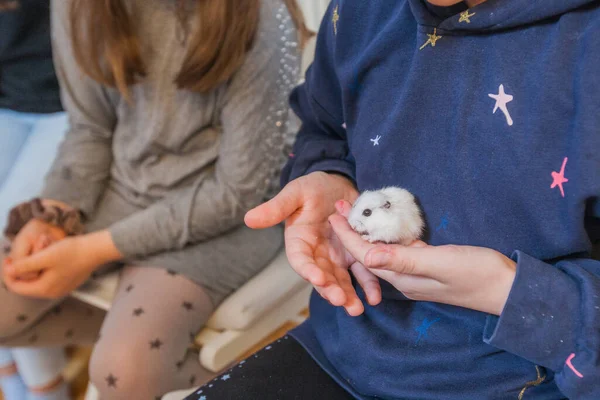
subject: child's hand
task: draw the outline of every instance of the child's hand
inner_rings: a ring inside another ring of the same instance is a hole
[[[10,254],[10,259],[14,261],[20,260],[47,247],[52,243],[56,242],[65,238],[66,234],[61,228],[36,219],[31,219],[21,230],[12,242]]]
[[[31,254],[35,254],[46,248],[53,243],[51,237],[46,234],[43,234],[38,237],[38,239],[34,242]],[[39,277],[39,272],[34,272],[32,273],[28,273],[23,275],[19,277],[20,280],[27,281],[34,280]],[[7,262],[9,263],[13,261],[9,258]]]
[[[62,239],[66,236],[63,230],[50,224],[37,220],[32,220],[24,226],[12,243],[10,253],[3,261],[3,268],[8,264],[22,259],[28,256],[39,252],[46,248],[53,243]],[[39,273],[35,272],[25,274],[19,277],[20,280],[29,281],[39,278]]]
[[[18,261],[4,263],[4,282],[12,292],[28,297],[58,299],[65,296],[85,282],[96,268],[103,264],[120,259],[122,256],[114,245],[109,231],[99,231],[93,233],[77,236],[69,237],[52,244],[44,250]],[[32,273],[37,274],[36,280],[25,280],[21,278]]]
[[[286,252],[292,268],[302,277],[313,285],[319,294],[333,305],[344,307],[349,314],[355,316],[363,313],[364,307],[352,285],[349,268],[353,270],[358,282],[364,289],[370,304],[375,305],[382,299],[378,281],[367,269],[357,263],[343,247],[328,223],[328,217],[335,212],[335,201],[342,198],[353,202],[359,195],[351,182],[342,176],[316,172],[290,182],[275,198],[251,211],[246,216],[246,222],[249,227],[259,229],[276,225],[285,220],[286,224],[285,233]]]
[[[422,242],[416,242],[409,246],[372,244],[364,241],[349,225],[346,219],[341,215],[332,215],[330,219],[333,229],[346,249],[375,275],[387,281],[409,298],[414,300],[436,302],[459,306],[492,314],[500,315],[508,298],[515,277],[516,265],[513,261],[498,252],[486,248],[466,246],[429,246]]]

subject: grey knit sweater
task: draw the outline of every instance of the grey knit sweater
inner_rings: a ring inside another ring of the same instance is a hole
[[[70,45],[68,21],[69,0],[54,0],[52,15],[55,63],[62,89],[63,102],[70,116],[70,129],[47,179],[43,197],[62,201],[80,209],[94,229],[108,228],[119,250],[129,259],[139,259],[166,252],[176,252],[217,237],[241,225],[244,213],[261,202],[276,182],[291,133],[287,97],[300,72],[300,59],[295,28],[282,0],[263,0],[259,31],[253,48],[243,66],[228,83],[206,95],[177,89],[173,82],[178,72],[187,49],[181,38],[179,22],[175,13],[175,0],[131,0],[132,12],[138,23],[147,75],[140,83],[131,87],[133,105],[128,104],[117,91],[94,82],[80,71],[74,60]],[[97,216],[107,192],[119,195],[123,205]]]

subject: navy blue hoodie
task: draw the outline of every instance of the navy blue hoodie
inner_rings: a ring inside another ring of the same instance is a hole
[[[590,255],[600,236],[600,0],[490,0],[473,8],[441,9],[427,5],[423,0],[333,0],[320,30],[315,61],[307,73],[306,82],[292,93],[291,104],[303,123],[292,156],[284,172],[283,183],[314,171],[335,171],[351,178],[360,190],[400,185],[415,194],[423,207],[428,228],[425,240],[432,245],[473,245],[495,249],[517,262],[517,273],[507,304],[500,317],[448,305],[411,301],[385,283],[382,303],[353,318],[316,295],[311,298],[311,319],[292,333],[336,380],[358,398],[461,400],[468,399],[600,399],[600,263]]]

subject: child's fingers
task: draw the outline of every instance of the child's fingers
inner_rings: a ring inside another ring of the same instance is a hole
[[[25,236],[20,236],[18,235],[12,243],[11,248],[10,255],[13,260],[18,260],[27,256],[30,255],[33,249],[33,243],[29,238]]]
[[[33,253],[36,253],[44,249],[50,245],[51,241],[50,237],[45,234],[43,234],[38,237],[33,246]]]
[[[329,221],[335,233],[344,247],[352,256],[355,260],[365,265],[365,256],[368,252],[377,245],[365,241],[363,238],[350,227],[346,218],[335,214],[329,217]]]
[[[31,281],[35,280],[39,278],[41,273],[39,272],[34,272],[32,273],[28,273],[21,275],[20,275],[18,279],[21,281]]]
[[[361,315],[364,311],[364,307],[356,292],[351,280],[349,270],[341,268],[335,268],[334,271],[335,277],[339,285],[344,292],[347,300],[344,305],[344,307],[350,316],[356,316]]]
[[[361,264],[356,261],[351,267],[353,274],[357,281],[364,291],[368,302],[372,307],[380,303],[382,299],[381,287],[378,278],[370,271]]]
[[[9,290],[14,293],[24,296],[30,297],[41,298],[45,297],[44,294],[48,291],[49,285],[46,279],[44,279],[41,277],[31,280],[25,280],[8,276],[4,276],[4,281]]]
[[[349,217],[350,212],[352,208],[352,206],[348,201],[344,200],[340,200],[335,203],[335,205],[336,211],[341,215],[347,218]]]
[[[333,305],[336,306],[343,306],[346,302],[346,296],[344,292],[339,285],[335,284],[331,284],[327,286],[315,286],[315,289],[319,294],[322,297]]]
[[[31,276],[31,274],[39,274],[45,269],[44,265],[47,261],[47,256],[43,251],[20,260],[11,260],[10,264],[5,258],[4,271],[5,276],[10,276],[17,279],[26,276]]]

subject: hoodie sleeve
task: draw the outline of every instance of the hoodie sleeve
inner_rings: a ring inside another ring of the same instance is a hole
[[[483,337],[486,343],[514,354],[553,371],[555,381],[566,397],[573,399],[600,399],[600,261],[590,258],[571,258],[549,263],[534,258],[517,250],[512,257],[517,263],[516,277],[506,305],[500,317],[489,316]],[[587,218],[588,231],[596,231],[590,235],[597,242],[600,223],[600,201],[596,200],[595,214]]]
[[[354,162],[349,152],[342,106],[342,91],[335,71],[334,58],[337,27],[334,16],[339,14],[337,7],[332,2],[329,7],[320,28],[317,40],[317,45],[314,62],[307,72],[305,82],[294,90],[290,98],[291,107],[300,119],[302,123],[291,155],[282,175],[281,181],[282,187],[292,180],[309,173],[319,171],[340,173],[355,181],[355,167]]]

